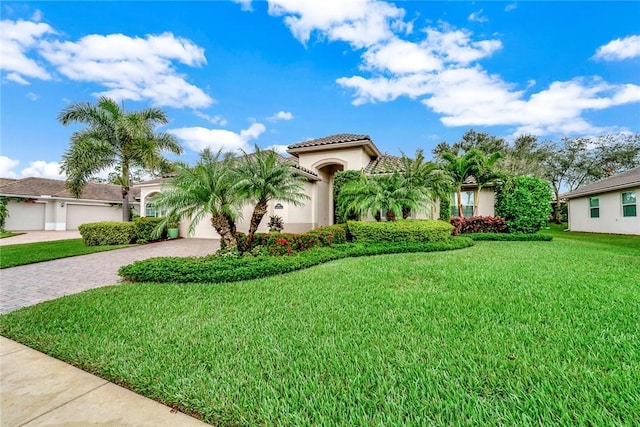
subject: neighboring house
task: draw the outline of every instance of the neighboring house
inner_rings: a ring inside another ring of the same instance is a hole
[[[398,167],[399,158],[381,153],[368,135],[339,134],[290,145],[287,150],[291,157],[282,157],[281,161],[291,163],[306,179],[305,190],[310,199],[300,207],[277,201],[268,205],[267,220],[262,221],[258,232],[268,232],[266,224],[269,216],[277,215],[283,218],[286,232],[304,232],[322,226],[334,224],[333,180],[336,172],[346,170],[363,170],[369,174],[386,173]],[[157,212],[151,200],[153,196],[162,190],[163,179],[154,179],[134,186],[140,190],[141,216],[159,216],[163,212]],[[489,187],[482,189],[478,215],[493,215],[493,189]],[[204,218],[195,228],[194,237],[215,238],[219,237],[211,225],[209,218]],[[238,231],[247,232],[253,206],[246,205],[243,211],[242,219],[237,224]],[[474,199],[477,195],[474,184],[470,183],[464,186],[465,200],[473,206]],[[429,212],[419,213],[418,218],[438,218],[438,210],[436,206]],[[185,237],[188,225],[183,222],[181,226],[181,234]]]
[[[8,207],[9,215],[6,221],[5,228],[12,231],[45,230],[76,230],[82,223],[101,221],[120,221],[122,217],[122,198],[121,187],[117,185],[89,183],[85,187],[80,198],[73,197],[67,188],[65,181],[41,178],[31,177],[22,179],[0,178],[0,196],[9,198]],[[131,204],[137,213],[138,204],[133,198]],[[139,190],[134,190],[131,197],[139,194]]]
[[[567,199],[569,228],[572,231],[640,235],[640,216],[638,216],[638,198],[640,194],[640,166],[627,171],[579,188],[560,197]]]

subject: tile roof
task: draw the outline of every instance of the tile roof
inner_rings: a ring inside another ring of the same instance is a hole
[[[43,195],[69,199],[74,198],[66,186],[66,181],[34,177],[29,177],[0,185],[0,194],[10,196],[28,196],[39,197]],[[113,202],[121,202],[122,198],[121,189],[120,185],[89,183],[84,187],[80,199]],[[129,197],[138,198],[140,194],[139,190],[132,187]]]
[[[367,140],[371,143],[371,139],[368,135],[350,134],[336,134],[325,137],[316,139],[314,139],[290,145],[286,148],[291,149],[313,147],[337,144],[348,142],[352,142],[356,141]]]
[[[401,169],[402,167],[401,158],[387,154],[383,154],[383,155],[375,159],[370,161],[365,170],[367,174],[390,173]]]
[[[584,196],[612,191],[639,186],[640,186],[640,166],[624,172],[581,187],[573,191],[561,195],[561,197],[569,199]]]

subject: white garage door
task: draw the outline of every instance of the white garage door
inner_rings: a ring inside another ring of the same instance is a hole
[[[10,202],[7,204],[9,215],[6,222],[5,228],[10,231],[27,230],[44,230],[45,220],[45,209],[46,205],[43,203]]]
[[[67,208],[67,230],[74,230],[78,229],[78,226],[85,223],[103,221],[121,221],[122,217],[122,211],[118,207],[87,205],[77,205],[67,203],[66,210]]]

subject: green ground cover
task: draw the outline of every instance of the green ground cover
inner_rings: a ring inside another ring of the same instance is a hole
[[[6,268],[10,267],[75,256],[88,254],[131,246],[132,245],[106,246],[98,246],[88,247],[83,244],[82,239],[70,239],[65,240],[9,245],[0,247],[0,268]]]
[[[0,231],[0,239],[8,238],[11,237],[23,234],[25,233],[19,233],[7,231]]]
[[[343,259],[285,275],[224,285],[131,284],[97,289],[23,309],[0,317],[0,333],[219,426],[261,425],[634,425],[640,410],[640,238],[619,236],[584,236],[552,230],[552,242],[477,242],[473,248],[447,252],[400,254]]]

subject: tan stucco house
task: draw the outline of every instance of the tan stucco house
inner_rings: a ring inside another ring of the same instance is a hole
[[[362,170],[370,174],[387,172],[399,162],[398,158],[380,152],[368,135],[339,134],[290,145],[287,150],[291,157],[282,157],[282,161],[291,163],[306,178],[305,189],[310,198],[303,206],[294,206],[284,202],[276,201],[268,206],[267,216],[277,215],[283,218],[286,232],[304,232],[321,226],[332,225],[334,221],[333,181],[336,172],[346,170]],[[140,192],[141,216],[155,216],[159,214],[151,201],[152,197],[162,190],[163,179],[156,179],[136,185]],[[494,195],[492,187],[482,188],[478,215],[493,215]],[[194,238],[215,238],[219,237],[211,225],[208,217],[195,226]],[[472,183],[467,183],[463,189],[463,198],[473,209],[473,203],[477,195],[477,187]],[[247,232],[253,206],[247,205],[243,210],[243,219],[237,223],[238,231]],[[438,218],[437,203],[426,212],[416,212],[415,216],[421,218]],[[188,224],[181,223],[181,235],[186,236]],[[268,232],[265,219],[257,231]]]
[[[638,198],[640,194],[640,166],[627,171],[590,184],[560,196],[567,200],[568,206],[568,226],[571,231],[640,235],[640,217],[638,213]]]
[[[9,215],[6,220],[5,229],[12,231],[49,230],[55,231],[76,230],[80,224],[99,221],[120,221],[122,217],[122,198],[121,187],[117,185],[90,183],[85,186],[80,198],[73,197],[67,188],[65,181],[33,177],[20,179],[0,178],[0,196],[9,198],[8,207]],[[139,209],[139,203],[135,200],[140,191],[134,189],[131,193],[130,203],[136,214]]]

